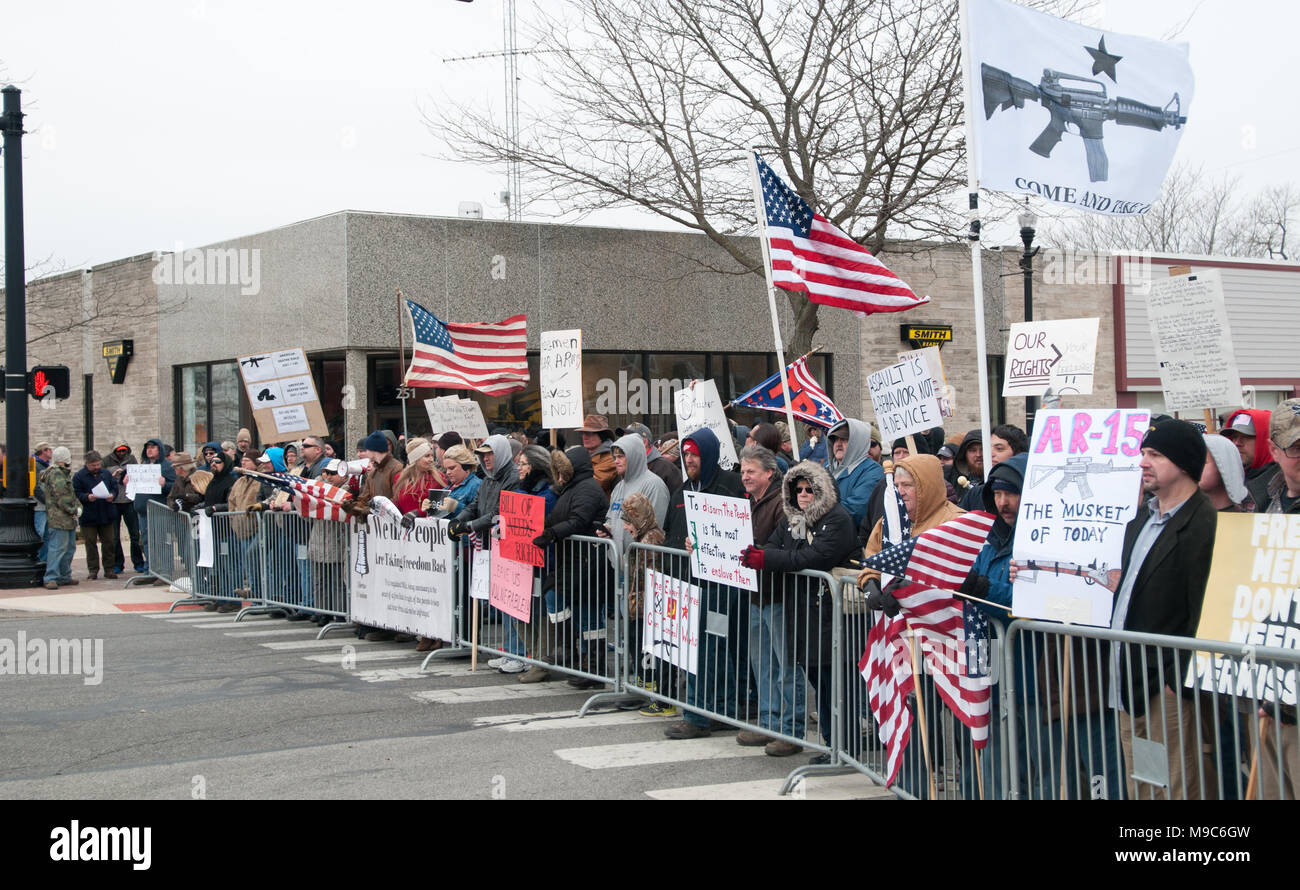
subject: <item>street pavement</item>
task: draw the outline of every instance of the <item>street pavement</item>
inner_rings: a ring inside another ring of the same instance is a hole
[[[83,675],[0,675],[0,799],[413,799],[890,799],[892,795],[857,774],[812,777],[785,798],[776,793],[790,770],[808,761],[808,754],[778,759],[736,744],[734,730],[695,740],[668,741],[661,731],[669,721],[601,705],[579,719],[576,714],[591,693],[574,690],[560,678],[533,686],[464,658],[434,660],[425,671],[413,644],[363,642],[344,630],[317,641],[315,625],[250,614],[242,620],[190,608],[167,615],[166,606],[183,595],[164,586],[124,586],[124,579],[80,584],[68,593],[0,590],[0,647],[4,640],[102,640],[102,664],[82,664]]]

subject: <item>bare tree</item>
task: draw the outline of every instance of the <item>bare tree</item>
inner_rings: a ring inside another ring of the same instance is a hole
[[[1248,241],[1253,255],[1288,260],[1288,236],[1292,227],[1300,224],[1300,190],[1294,183],[1269,188],[1260,193],[1247,209],[1248,225]]]
[[[638,207],[712,238],[742,269],[762,275],[761,258],[753,244],[738,237],[754,232],[756,221],[746,151],[753,146],[819,211],[869,249],[880,252],[887,238],[950,237],[962,223],[951,198],[965,180],[957,4],[909,0],[628,0],[573,0],[559,14],[542,16],[531,33],[538,84],[550,102],[523,124],[517,147],[511,144],[504,124],[465,104],[448,103],[425,117],[432,132],[447,140],[452,158],[495,165],[517,160],[525,170],[530,210],[547,204],[569,218],[612,207]],[[809,350],[818,323],[817,306],[798,293],[784,292],[797,322],[785,345],[792,355]]]

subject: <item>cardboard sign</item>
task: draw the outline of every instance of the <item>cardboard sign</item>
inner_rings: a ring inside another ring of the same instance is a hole
[[[125,465],[126,473],[126,492],[128,499],[137,494],[162,494],[162,487],[158,480],[161,476],[160,466],[156,464],[131,464]]]
[[[329,433],[304,349],[294,348],[237,357],[237,361],[261,441],[264,446],[298,439],[308,434],[323,436]]]
[[[741,553],[753,543],[751,502],[744,499],[688,491],[684,494],[688,534],[693,546],[691,561],[692,576],[753,591],[758,591],[757,572],[740,564]]]
[[[1115,578],[1121,565],[1125,527],[1139,509],[1141,443],[1151,417],[1148,410],[1102,409],[1098,410],[1040,410],[1036,415],[1015,531],[1013,557],[1020,566],[1013,588],[1013,615],[1105,627],[1110,623]]]
[[[1064,320],[1020,322],[1012,324],[1006,354],[1006,374],[1002,393],[1004,397],[1024,396],[1041,397],[1049,390],[1058,395],[1092,394],[1099,318],[1084,318]]]
[[[455,586],[453,569],[454,551],[445,520],[417,519],[412,530],[403,529],[399,522],[385,516],[373,515],[368,518],[363,545],[360,540],[360,527],[354,524],[350,530],[353,553],[358,555],[350,568],[350,616],[355,623],[438,639],[454,639]]]
[[[1300,650],[1300,514],[1217,514],[1217,526],[1210,573],[1196,636],[1200,639],[1234,643],[1247,647],[1267,647]],[[1297,673],[1293,666],[1278,666],[1263,658],[1259,663],[1247,654],[1240,659],[1198,652],[1186,678],[1185,686],[1295,706]]]
[[[215,549],[212,517],[208,516],[203,510],[196,513],[197,521],[198,543],[198,557],[196,563],[198,567],[212,568],[214,564]]]
[[[700,588],[685,581],[647,568],[645,572],[645,589],[642,635],[642,651],[694,674],[698,673],[700,605]]]
[[[546,429],[561,428],[575,428],[581,425],[583,417],[582,358],[582,330],[543,331],[541,335],[539,368],[540,372],[542,427]]]
[[[424,404],[429,417],[431,428],[435,436],[454,431],[461,434],[464,438],[482,440],[488,437],[488,433],[481,407],[473,400],[456,396],[448,396],[425,400]]]
[[[697,430],[707,427],[715,434],[720,443],[719,466],[723,469],[733,469],[739,464],[734,440],[725,416],[715,380],[697,380],[674,394],[676,418],[679,436],[681,440]]]
[[[1144,290],[1154,346],[1167,411],[1196,411],[1240,404],[1242,388],[1226,312],[1220,274],[1217,269],[1194,274],[1152,279]]]
[[[491,555],[490,551],[484,550],[473,550],[471,581],[471,598],[487,601],[490,595],[490,577]]]
[[[934,388],[942,417],[954,417],[953,392],[951,387],[947,385],[940,349],[936,346],[929,346],[919,349],[899,352],[897,356],[900,362],[906,361],[919,357],[924,363],[934,383]]]
[[[500,542],[500,551],[506,558],[533,566],[543,566],[545,561],[543,550],[533,545],[532,540],[544,531],[544,513],[545,499],[540,496],[502,490],[500,494],[499,509],[501,537]]]
[[[525,623],[530,622],[533,585],[533,571],[530,565],[512,560],[502,554],[499,539],[492,541],[490,565],[489,603],[493,607]]]
[[[923,357],[914,353],[907,360],[873,373],[868,378],[868,386],[881,435],[886,442],[937,427],[942,425],[942,414],[938,401],[935,383]]]

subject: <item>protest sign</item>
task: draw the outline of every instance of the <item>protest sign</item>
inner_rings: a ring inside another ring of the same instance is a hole
[[[454,635],[454,607],[453,544],[448,534],[446,520],[417,519],[410,530],[404,529],[399,522],[385,516],[371,515],[364,532],[355,524],[351,527],[352,553],[366,556],[354,560],[350,568],[350,617],[355,623],[438,639],[452,639]],[[358,539],[364,533],[364,546]]]
[[[685,505],[688,534],[693,546],[691,568],[694,577],[754,591],[758,589],[756,571],[740,564],[741,553],[753,543],[751,502],[745,499],[685,491]]]
[[[881,435],[886,442],[943,425],[934,381],[922,356],[914,355],[909,359],[873,373],[868,378],[868,386]]]
[[[1013,557],[1020,567],[1013,588],[1013,615],[1101,626],[1110,624],[1114,580],[1122,561],[1124,528],[1135,515],[1139,504],[1141,443],[1151,417],[1148,410],[1041,410],[1036,414],[1015,530]]]
[[[1208,270],[1194,274],[1151,279],[1143,290],[1167,412],[1192,411],[1240,404],[1242,389],[1228,322],[1219,270]]]
[[[954,413],[952,402],[951,389],[947,384],[940,351],[936,345],[915,350],[902,351],[897,354],[897,358],[902,363],[919,357],[923,361],[932,380],[941,415],[945,417],[953,417]]]
[[[543,429],[564,428],[575,428],[581,425],[583,417],[582,362],[582,330],[543,331],[541,335],[539,367],[542,425]]]
[[[501,491],[499,504],[500,528],[501,532],[500,547],[502,555],[509,559],[534,566],[542,566],[545,560],[543,551],[532,544],[532,540],[544,531],[544,517],[545,499],[540,496],[508,491]]]
[[[457,432],[467,439],[483,440],[488,434],[481,407],[471,399],[464,399],[453,395],[425,400],[424,404],[429,417],[431,429],[436,437],[447,432]]]
[[[645,572],[645,588],[642,634],[642,651],[694,674],[698,673],[700,588],[678,578],[647,568]]]
[[[307,434],[323,436],[328,434],[328,429],[304,350],[300,347],[242,356],[237,361],[261,441],[266,445],[298,439]]]
[[[1064,320],[1020,322],[1012,324],[1008,340],[1006,359],[1006,373],[1002,395],[1006,397],[1020,396],[1041,397],[1049,390],[1059,395],[1092,393],[1099,318],[1083,318]]]
[[[128,497],[132,497],[136,494],[162,494],[162,488],[159,480],[161,476],[160,466],[156,464],[124,464],[126,472],[126,492]]]
[[[472,550],[471,596],[475,599],[488,600],[490,595],[490,577],[491,555],[489,550]]]
[[[503,554],[500,546],[501,541],[493,539],[491,548],[489,598],[490,605],[504,613],[526,623],[530,621],[533,586],[533,566],[510,559]]]
[[[215,549],[212,517],[203,511],[197,511],[198,550],[197,567],[212,568],[215,560]]]
[[[738,461],[734,440],[725,416],[715,380],[697,380],[674,393],[676,416],[679,436],[682,441],[690,434],[706,426],[716,435],[720,443],[719,466],[724,469],[736,468]]]
[[[1300,650],[1300,514],[1218,514],[1211,567],[1196,638],[1234,643],[1247,647],[1267,647]],[[1186,687],[1295,706],[1297,677],[1294,665],[1281,667],[1262,657],[1259,661],[1247,654],[1243,659],[1197,652],[1185,681]]]

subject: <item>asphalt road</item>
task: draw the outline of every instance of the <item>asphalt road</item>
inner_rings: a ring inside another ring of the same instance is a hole
[[[0,674],[0,799],[420,799],[614,799],[738,797],[773,798],[786,774],[808,757],[776,759],[737,745],[730,731],[699,740],[668,742],[661,733],[666,720],[608,708],[578,720],[574,715],[589,695],[558,682],[528,686],[484,666],[472,674],[467,659],[438,662],[424,675],[412,644],[364,643],[341,631],[316,644],[314,626],[253,615],[241,622],[207,613],[64,616],[0,611],[0,640],[102,639],[102,682],[90,686],[82,676]],[[861,776],[810,780],[802,799],[889,796]]]

